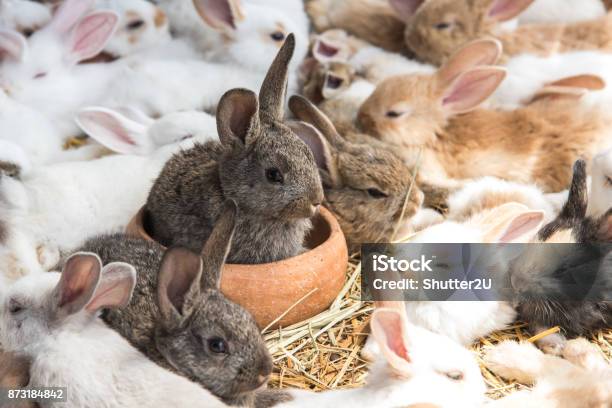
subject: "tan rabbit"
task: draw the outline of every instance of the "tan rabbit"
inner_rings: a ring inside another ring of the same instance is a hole
[[[296,117],[302,121],[291,125],[303,127],[298,133],[311,148],[317,162],[324,188],[325,198],[324,205],[335,214],[347,239],[351,251],[357,251],[361,243],[379,242],[392,240],[403,212],[404,220],[410,219],[418,210],[423,202],[423,194],[416,184],[410,187],[413,178],[411,170],[396,156],[390,151],[368,144],[352,143],[340,136],[331,122],[324,114],[305,98],[294,95],[290,100],[289,107]]]
[[[340,28],[375,45],[394,52],[399,52],[405,49],[403,41],[404,23],[397,15],[390,5],[384,0],[313,0],[305,3],[306,9],[317,31],[321,32],[331,28]]]
[[[608,15],[595,20],[564,24],[538,24],[524,25],[512,30],[504,30],[501,24],[513,19],[532,4],[533,0],[467,0],[463,1],[447,0],[391,0],[399,16],[403,17],[406,22],[405,45],[422,60],[439,66],[459,47],[469,41],[491,35],[503,43],[505,57],[526,53],[531,53],[544,56],[559,52],[582,50],[612,50],[612,15]]]
[[[478,106],[490,96],[504,79],[506,73],[502,68],[481,66],[475,68],[466,55],[473,58],[482,42],[467,45],[473,52],[461,50],[433,75],[410,75],[391,78],[381,83],[359,110],[358,120],[364,131],[396,147],[410,166],[421,152],[422,156],[420,174],[430,181],[461,180],[492,176],[511,181],[536,184],[545,192],[557,192],[567,188],[570,181],[572,164],[579,156],[589,160],[612,143],[609,133],[611,120],[602,110],[577,106],[574,101],[562,99],[553,103],[538,103],[513,111],[475,110]]]

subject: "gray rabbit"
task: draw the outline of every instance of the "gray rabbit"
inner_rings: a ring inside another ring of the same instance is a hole
[[[150,235],[165,246],[180,245],[196,251],[209,235],[226,199],[233,199],[240,209],[234,240],[228,261],[232,263],[265,263],[287,258],[302,252],[305,235],[311,227],[310,220],[323,200],[323,190],[314,158],[310,150],[283,121],[287,78],[287,68],[293,53],[295,42],[293,35],[289,35],[266,75],[258,98],[252,91],[241,89],[230,90],[222,97],[217,109],[217,124],[220,141],[201,144],[177,154],[168,161],[152,188],[146,204],[145,225]]]
[[[271,359],[254,319],[245,309],[227,299],[219,290],[222,267],[229,251],[236,220],[236,205],[229,200],[222,208],[218,221],[204,247],[201,257],[184,248],[173,247],[165,251],[159,244],[120,235],[101,236],[90,240],[79,250],[97,253],[105,264],[118,261],[131,263],[137,270],[137,283],[130,305],[123,309],[104,311],[102,318],[112,327],[155,362],[200,384],[229,404],[254,406],[256,394],[263,394],[257,398],[270,399],[263,389],[270,375],[272,366]]]

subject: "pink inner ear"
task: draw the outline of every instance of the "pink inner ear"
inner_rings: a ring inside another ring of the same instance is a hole
[[[195,3],[197,10],[202,18],[211,26],[216,29],[220,29],[225,26],[234,29],[236,29],[235,19],[234,18],[229,0],[197,0]]]
[[[499,21],[506,21],[515,18],[531,4],[534,0],[495,0],[489,9],[488,18]]]
[[[372,328],[379,339],[381,335],[380,330],[382,330],[388,351],[392,353],[392,356],[398,357],[407,362],[410,362],[410,357],[406,346],[404,329],[401,315],[396,311],[378,309],[375,314],[374,319],[376,320]]]
[[[102,50],[114,32],[118,19],[117,15],[111,12],[97,12],[85,17],[76,28],[74,32],[74,41],[72,47],[72,54],[76,57],[78,61],[93,57],[102,51]]]
[[[85,112],[81,114],[81,120],[85,125],[89,121],[89,126],[93,126],[92,132],[91,136],[103,144],[108,143],[111,147],[115,147],[116,143],[125,144],[132,146],[137,146],[137,142],[131,137],[125,127],[121,125],[116,118],[109,114],[104,112]],[[102,136],[108,132],[113,136],[106,137]],[[94,130],[98,129],[102,128],[102,132]]]
[[[446,107],[451,113],[463,113],[476,108],[494,92],[505,76],[505,71],[495,68],[480,68],[463,74],[451,85],[450,90],[442,99],[442,105]]]
[[[340,49],[324,42],[323,40],[319,40],[317,43],[316,52],[316,54],[331,58],[338,54],[340,50]]]
[[[402,18],[406,19],[412,16],[424,2],[426,0],[389,0],[390,5],[395,9]]]
[[[101,279],[92,299],[86,307],[89,312],[94,312],[102,308],[122,307],[126,306],[130,299],[135,283],[135,274],[131,271],[129,266],[124,264],[109,264],[103,270]]]
[[[537,213],[530,213],[521,215],[513,220],[510,225],[499,239],[498,242],[503,243],[510,243],[532,231],[535,236],[537,229],[543,221],[544,216],[543,213],[535,212]]]
[[[93,0],[65,0],[54,15],[50,26],[56,31],[62,33],[68,32],[86,12],[93,7]]]

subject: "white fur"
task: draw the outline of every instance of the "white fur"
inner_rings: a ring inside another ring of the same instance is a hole
[[[604,16],[606,12],[605,8],[601,0],[536,0],[533,4],[522,13],[518,18],[519,24],[542,23],[568,23],[594,19]]]
[[[29,0],[3,0],[0,4],[0,25],[11,29],[20,31],[25,30],[35,30],[45,25],[51,18],[51,12],[45,5]]]
[[[192,407],[196,406],[217,407],[226,406],[198,385],[158,366],[135,349],[117,333],[109,328],[91,312],[84,309],[59,321],[50,322],[50,307],[59,301],[51,295],[60,278],[60,273],[46,273],[41,275],[31,275],[16,283],[5,292],[0,310],[1,341],[5,350],[17,352],[32,359],[30,387],[67,387],[67,406],[88,408],[151,407]],[[7,310],[10,299],[17,299],[26,309],[15,316]],[[136,272],[132,269],[134,281]]]
[[[604,215],[608,210],[612,208],[612,149],[598,155],[593,159],[590,195],[588,202],[588,208],[587,212],[589,216],[598,217]]]
[[[14,278],[35,265],[41,266],[40,253],[75,249],[87,238],[104,233],[122,231],[138,210],[145,202],[151,186],[167,159],[177,150],[190,147],[196,141],[203,142],[217,138],[212,120],[202,119],[193,121],[193,113],[175,113],[170,118],[163,118],[148,126],[143,126],[143,133],[134,139],[140,142],[128,154],[108,156],[94,161],[65,163],[35,168],[18,180],[6,178],[0,179],[0,221],[7,224],[10,238],[4,245],[6,256],[0,258],[0,269]],[[171,143],[156,150],[151,155],[141,156],[160,142]],[[189,124],[184,118],[196,124],[189,130]],[[194,136],[187,140],[179,142],[184,136]],[[160,134],[161,129],[171,133]],[[52,265],[41,265],[45,269],[52,266]]]
[[[405,333],[402,340],[408,350],[411,361],[407,363],[402,361],[402,368],[393,367],[385,357],[378,358],[370,369],[367,379],[367,386],[350,390],[333,390],[316,393],[294,390],[289,391],[296,400],[277,406],[281,408],[313,407],[324,408],[351,407],[375,407],[386,408],[405,407],[419,403],[429,403],[442,408],[453,407],[466,408],[479,406],[483,400],[485,387],[479,370],[472,353],[445,337],[435,334],[417,326],[407,324]],[[445,376],[444,372],[460,371],[463,375],[462,381],[454,381]]]

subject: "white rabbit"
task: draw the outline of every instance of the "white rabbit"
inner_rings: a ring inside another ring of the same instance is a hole
[[[516,312],[509,303],[500,301],[447,301],[443,302],[429,301],[412,301],[405,304],[408,319],[411,323],[448,337],[454,341],[466,346],[494,331],[502,329],[515,320]],[[489,243],[528,242],[538,231],[543,224],[544,212],[529,209],[526,205],[511,202],[475,215],[463,223],[448,221],[435,225],[417,233],[409,242],[413,243]],[[369,339],[362,354],[371,360],[378,351]],[[498,267],[503,274],[506,263],[502,263]]]
[[[67,259],[63,272],[26,276],[4,292],[0,309],[0,340],[6,351],[12,351],[31,359],[30,387],[66,387],[67,406],[88,408],[150,407],[192,407],[196,406],[217,407],[227,406],[198,385],[158,366],[139,352],[117,333],[106,326],[96,315],[100,309],[123,307],[129,303],[136,283],[136,271],[131,265],[123,263],[110,263],[103,268],[100,259],[94,254],[78,253]],[[42,407],[56,406],[54,403],[45,403]]]
[[[9,235],[3,246],[7,256],[0,258],[0,269],[13,279],[37,264],[45,270],[54,266],[59,256],[58,251],[76,248],[87,238],[104,233],[122,231],[131,219],[145,202],[151,186],[167,159],[177,150],[190,147],[196,140],[202,142],[217,138],[214,118],[204,113],[180,112],[160,119],[149,125],[130,118],[113,111],[90,108],[80,114],[78,121],[89,135],[108,147],[125,154],[109,156],[93,161],[65,163],[35,168],[18,178],[0,177],[0,223],[5,223]],[[147,156],[141,155],[154,152]]]
[[[29,0],[3,0],[0,4],[0,26],[24,33],[31,33],[47,24],[51,18],[51,12],[45,5]]]
[[[347,407],[372,407],[389,408],[415,406],[455,407],[464,408],[480,406],[484,399],[485,386],[478,365],[470,351],[446,338],[409,323],[406,319],[402,307],[392,306],[395,302],[391,302],[375,310],[370,321],[372,335],[384,354],[374,362],[367,377],[367,383],[364,387],[348,390],[334,390],[317,393],[298,390],[288,390],[294,401],[278,405],[279,408],[308,407],[328,408]]]
[[[267,71],[270,63],[290,32],[296,36],[296,46],[295,55],[290,68],[291,75],[289,89],[297,90],[297,69],[307,52],[309,28],[307,19],[300,0],[295,0],[278,2],[274,0],[243,1],[237,0],[199,0],[176,2],[172,0],[160,0],[159,5],[168,15],[172,28],[179,36],[189,38],[204,55],[207,60],[224,62],[263,74]]]
[[[75,65],[79,62],[95,56],[101,51],[115,31],[118,17],[113,11],[95,11],[80,19],[82,10],[90,8],[87,0],[68,0],[58,9],[49,25],[37,32],[26,41],[21,35],[15,32],[10,35],[13,47],[5,47],[6,43],[0,42],[0,50],[5,52],[10,57],[5,59],[0,68],[0,84],[11,98],[39,111],[53,122],[63,137],[73,137],[77,131],[73,118],[79,108],[97,103],[105,93],[112,78],[120,64],[95,64]]]
[[[566,23],[595,19],[603,16],[606,12],[605,8],[601,0],[535,0],[532,5],[520,14],[518,18],[519,24],[540,23],[557,23],[568,22]]]
[[[594,157],[592,166],[592,170],[590,194],[588,201],[587,215],[593,217],[599,217],[605,214],[612,206],[612,149]]]
[[[612,403],[612,366],[606,361],[598,348],[582,337],[568,341],[563,350],[563,358],[545,354],[530,343],[521,343],[505,341],[487,351],[485,358],[485,364],[489,370],[508,380],[516,380],[528,385],[535,385],[532,390],[524,390],[513,393],[508,396],[489,403],[486,407],[531,407],[535,408],[590,407],[609,407]]]

